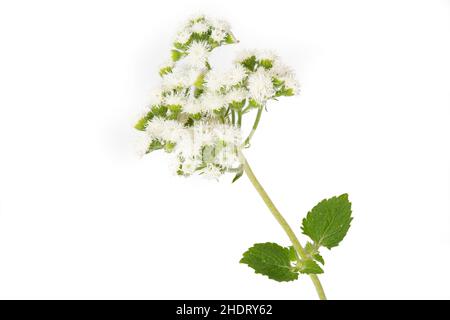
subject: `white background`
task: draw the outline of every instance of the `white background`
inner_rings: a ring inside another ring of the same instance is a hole
[[[0,298],[257,298],[316,299],[313,287],[307,276],[293,283],[276,283],[252,272],[247,266],[238,263],[242,253],[255,242],[275,241],[288,246],[288,240],[245,177],[231,186],[229,176],[219,183],[198,178],[186,179],[172,176],[163,153],[139,159],[134,152],[135,131],[131,127],[148,100],[150,91],[158,82],[157,68],[168,56],[171,39],[178,25],[193,13],[202,12],[229,20],[240,45],[220,49],[214,63],[229,59],[238,47],[275,49],[297,72],[302,86],[302,95],[270,104],[247,156],[259,179],[297,232],[303,215],[322,198],[348,192],[353,203],[354,222],[346,240],[334,251],[325,251],[326,273],[321,277],[329,299],[450,298],[450,77],[450,6],[448,1],[359,1],[54,1],[1,1],[0,6]]]

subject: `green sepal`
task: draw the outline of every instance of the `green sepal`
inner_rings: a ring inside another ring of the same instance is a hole
[[[205,74],[201,73],[203,74],[200,74],[194,83],[194,86],[198,89],[202,89],[203,87],[205,76]]]
[[[204,92],[204,90],[200,88],[195,88],[194,93],[194,97],[197,98]]]
[[[160,77],[161,76],[163,76],[167,74],[172,72],[173,68],[169,66],[165,67],[164,67],[159,70]]]
[[[159,105],[152,107],[151,111],[154,116],[163,117],[165,117],[167,114],[168,109],[167,106]]]
[[[293,96],[294,94],[294,90],[291,88],[287,88],[283,86],[283,87],[276,92],[275,97],[286,96]]]
[[[152,140],[152,141],[149,146],[146,152],[147,153],[149,153],[164,148],[164,146],[162,142],[158,140]]]
[[[134,128],[141,131],[145,131],[146,127],[148,123],[153,117],[153,116],[152,112],[148,112],[145,116],[138,120],[139,121],[135,124]]]
[[[260,104],[253,99],[249,99],[249,107],[253,108],[257,108],[261,107],[261,104]]]
[[[260,60],[259,63],[261,66],[268,70],[269,68],[270,70],[273,66],[273,61],[269,59],[262,59],[264,60]]]
[[[176,42],[172,45],[174,45],[174,47],[180,51],[186,51],[188,48],[189,47],[185,44],[183,44],[179,42]]]
[[[180,105],[167,105],[168,110],[172,111],[170,112],[175,112],[179,113],[182,109],[182,106]]]
[[[171,153],[173,150],[176,144],[172,142],[169,141],[164,144],[164,149],[167,153]]]
[[[227,44],[232,44],[236,42],[236,41],[232,35],[228,33],[225,38],[224,41]]]
[[[176,50],[172,50],[171,53],[171,57],[174,62],[175,62],[181,59],[181,58],[184,54],[183,52]]]
[[[254,71],[257,61],[256,62],[256,58],[253,54],[253,56],[249,57],[240,63],[244,66],[244,67],[250,71]]]

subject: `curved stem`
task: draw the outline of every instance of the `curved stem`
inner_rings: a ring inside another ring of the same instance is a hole
[[[256,117],[250,133],[246,139],[245,138],[243,146],[248,146],[250,142],[250,141],[254,134],[258,126],[259,122],[260,121],[263,109],[263,106],[260,106],[258,109]]]
[[[303,260],[308,258],[307,254],[293,231],[285,219],[276,207],[262,186],[257,179],[243,154],[240,153],[241,160],[243,165],[244,171],[263,200],[271,212],[274,217],[278,222],[285,232],[289,238],[298,254]],[[317,275],[311,274],[310,277],[314,285],[318,295],[321,300],[326,300],[326,296],[320,281]]]

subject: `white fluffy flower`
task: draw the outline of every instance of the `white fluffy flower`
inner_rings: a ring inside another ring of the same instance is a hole
[[[211,91],[219,91],[225,84],[226,80],[226,76],[224,73],[217,70],[213,70],[209,72],[208,72],[205,77],[205,83],[207,88]]]
[[[152,139],[151,139],[150,135],[144,132],[139,132],[139,133],[135,141],[134,142],[134,146],[137,153],[140,157],[144,156],[146,153],[148,149]]]
[[[239,155],[238,154],[237,147],[235,146],[228,146],[222,149],[221,149],[219,153],[217,154],[215,159],[215,163],[225,168],[235,168],[239,167],[240,163]]]
[[[289,76],[293,76],[294,73],[293,70],[278,59],[276,59],[273,64],[272,68],[270,69],[270,73],[275,77],[277,78]]]
[[[239,145],[241,141],[241,130],[237,127],[231,125],[225,124],[216,124],[212,129],[214,133],[214,135],[217,139],[226,143],[227,144],[235,145]]]
[[[292,89],[294,94],[298,94],[300,90],[300,86],[296,78],[293,74],[290,74],[282,77],[280,77],[280,80],[284,81],[284,84],[286,88]]]
[[[189,28],[185,28],[178,33],[175,38],[175,42],[179,43],[184,44],[190,39],[192,32]]]
[[[264,103],[268,99],[272,97],[275,93],[274,86],[273,88],[272,78],[270,74],[266,70],[259,68],[258,70],[250,75],[248,81],[248,87],[250,95],[254,100],[260,103]]]
[[[211,112],[211,111],[219,109],[225,106],[226,104],[225,96],[212,92],[207,92],[201,96],[201,108],[203,112]]]
[[[191,27],[191,31],[194,33],[201,34],[205,33],[209,30],[209,26],[206,23],[202,22],[195,22]]]
[[[170,58],[169,60],[167,60],[159,66],[160,69],[169,68],[173,68],[175,64]]]
[[[196,170],[197,168],[201,166],[202,163],[201,160],[196,157],[187,157],[189,158],[184,158],[183,161],[180,162],[181,168],[184,174],[188,175],[192,175]]]
[[[194,145],[196,145],[200,148],[204,146],[211,145],[213,145],[216,139],[214,133],[210,124],[203,122],[197,122],[193,127],[193,133],[192,138],[193,136]]]
[[[225,99],[227,103],[240,102],[247,98],[248,96],[248,91],[243,88],[235,88],[226,93],[225,98]]]
[[[225,31],[218,29],[213,29],[211,33],[211,38],[215,41],[219,43],[225,38],[227,33]]]
[[[215,29],[220,30],[225,32],[229,32],[230,30],[230,26],[228,22],[224,20],[216,19],[208,19],[209,24]]]
[[[166,120],[158,117],[154,117],[147,125],[146,131],[151,138],[166,141],[177,142],[182,139],[185,133],[185,129],[181,123],[177,121],[173,120]]]
[[[232,66],[232,67],[227,73],[227,75],[226,84],[230,86],[236,84],[240,82],[247,76],[247,72],[245,68],[241,65],[240,64],[236,64]]]
[[[171,73],[164,75],[162,79],[162,86],[165,91],[169,91],[177,88],[182,87],[186,88],[192,86],[202,71],[201,69],[195,68],[185,63],[181,62],[174,67]]]
[[[255,55],[257,60],[268,60],[275,61],[279,58],[276,53],[270,50],[259,50],[261,51],[256,51]]]
[[[181,94],[176,93],[172,93],[166,96],[165,96],[163,100],[166,105],[184,105],[186,100],[185,96]]]
[[[206,42],[202,41],[193,41],[189,47],[188,51],[188,55],[189,56],[184,59],[192,66],[197,67],[204,67],[204,66],[206,62],[210,51],[210,47]]]
[[[199,100],[197,99],[188,99],[184,105],[183,106],[183,110],[185,113],[192,114],[197,114],[201,112],[202,110],[202,108]]]
[[[205,78],[206,87],[211,91],[219,91],[223,87],[229,87],[235,85],[243,80],[247,76],[246,69],[240,65],[233,65],[232,68],[227,71],[223,72],[224,71],[218,71],[214,70],[209,72],[208,73]]]
[[[150,94],[149,105],[152,106],[161,104],[162,98],[162,89],[160,88],[156,88],[152,90]]]
[[[242,50],[238,52],[234,60],[235,63],[240,63],[246,60],[251,57],[256,55],[256,51],[254,50]]]
[[[200,174],[205,175],[203,176],[209,179],[213,179],[217,180],[222,174],[222,170],[216,165],[211,163],[208,163],[205,168],[203,168],[200,172]]]
[[[169,73],[162,78],[162,87],[165,91],[169,91],[179,87],[183,86],[184,81],[183,76],[179,73]]]

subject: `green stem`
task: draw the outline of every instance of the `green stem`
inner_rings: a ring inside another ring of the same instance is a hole
[[[255,133],[260,121],[263,109],[263,106],[260,106],[258,109],[256,117],[251,131],[247,138],[244,141],[244,146],[248,146],[252,137],[253,137],[254,133]]]
[[[274,217],[283,229],[289,238],[292,243],[294,248],[302,259],[306,259],[308,258],[307,254],[293,231],[285,219],[276,207],[260,183],[257,179],[243,154],[241,152],[240,155],[244,170],[249,179],[267,206],[271,212]],[[310,277],[314,285],[318,295],[321,300],[326,300],[326,296],[320,281],[317,275],[311,274]]]
[[[240,127],[241,127],[242,121],[242,114],[241,110],[236,111],[238,112],[237,126]]]

